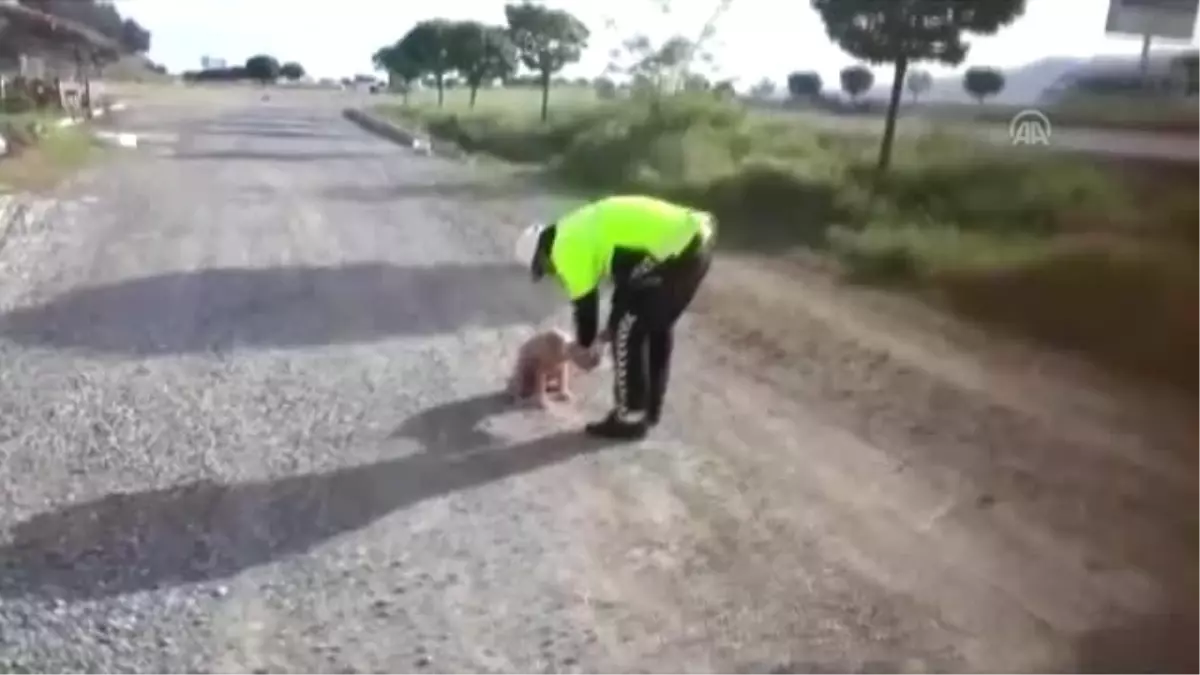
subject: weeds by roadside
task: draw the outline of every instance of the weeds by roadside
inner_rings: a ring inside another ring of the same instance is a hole
[[[64,178],[80,168],[99,152],[86,128],[81,126],[57,127],[51,119],[25,115],[0,117],[0,125],[10,149],[10,154],[0,158],[0,193],[13,191],[38,192],[52,188]]]
[[[1159,168],[1122,166],[986,146],[950,134],[898,139],[893,169],[880,181],[874,175],[875,140],[819,131],[776,116],[759,115],[709,97],[681,96],[639,102],[621,101],[563,112],[541,125],[531,111],[487,110],[465,114],[426,108],[381,107],[380,113],[423,127],[439,138],[511,161],[543,164],[570,186],[597,191],[638,191],[668,196],[713,211],[721,218],[724,245],[774,252],[798,245],[825,250],[839,260],[852,279],[910,286],[975,319],[997,323],[1065,347],[1086,351],[1104,362],[1195,389],[1197,341],[1197,207],[1195,167],[1159,173],[1153,181],[1130,178]]]

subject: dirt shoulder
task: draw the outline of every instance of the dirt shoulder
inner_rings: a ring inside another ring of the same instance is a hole
[[[853,443],[795,438],[796,444],[820,444],[802,452],[833,503],[859,503],[858,517],[842,521],[835,536],[868,542],[889,521],[900,541],[887,555],[910,556],[915,566],[946,565],[944,584],[896,579],[897,561],[863,572],[883,587],[928,606],[952,624],[980,629],[981,607],[995,607],[995,631],[1018,624],[988,592],[956,576],[972,568],[1013,603],[1017,615],[1038,617],[1056,638],[1030,635],[1008,637],[1031,650],[1028,665],[1056,662],[1070,669],[1195,668],[1197,455],[1195,402],[1173,393],[1114,379],[1081,361],[964,325],[912,300],[840,285],[824,271],[786,261],[727,256],[721,260],[697,306],[697,325],[726,374],[724,386],[733,389],[738,377],[758,382],[755,405],[780,417],[818,419],[855,439]],[[1020,666],[995,652],[966,657],[977,667]],[[1061,646],[1063,638],[1076,645],[1065,653],[1035,655],[1042,640]],[[1083,628],[1100,616],[1105,638]],[[1007,642],[998,634],[992,648]]]

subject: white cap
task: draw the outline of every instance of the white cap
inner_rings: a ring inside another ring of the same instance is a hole
[[[517,262],[527,268],[532,268],[534,257],[537,250],[538,241],[543,231],[546,229],[546,225],[542,223],[535,223],[524,228],[520,234],[514,247],[514,257]]]

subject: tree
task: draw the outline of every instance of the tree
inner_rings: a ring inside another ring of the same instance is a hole
[[[551,77],[568,64],[579,61],[591,33],[580,20],[564,10],[553,9],[525,2],[521,4],[509,4],[504,7],[509,27],[509,34],[521,61],[525,66],[539,74],[542,89],[541,118],[543,122],[548,118],[548,101]]]
[[[397,89],[397,83],[404,98],[404,104],[407,105],[413,82],[418,80],[425,75],[425,71],[419,62],[411,57],[404,51],[405,47],[403,41],[398,41],[392,45],[382,47],[373,54],[372,61],[376,68],[387,73],[388,77],[389,89]]]
[[[151,34],[136,21],[132,19],[125,19],[122,23],[121,34],[119,41],[124,49],[132,53],[143,54],[149,51],[151,43]]]
[[[982,104],[986,98],[996,95],[1004,89],[1005,79],[1003,73],[997,69],[988,67],[971,67],[964,72],[963,87],[978,103]]]
[[[291,81],[296,81],[301,79],[305,76],[306,72],[302,65],[297,62],[290,61],[281,65],[280,70],[280,75],[285,78]]]
[[[19,4],[45,13],[71,20],[90,28],[120,44],[122,49],[130,53],[144,53],[149,52],[151,33],[134,20],[123,18],[113,3],[93,0],[19,0]]]
[[[397,47],[405,59],[410,59],[424,73],[429,74],[438,93],[438,106],[443,107],[446,76],[452,69],[449,48],[449,36],[453,23],[443,19],[433,19],[419,22],[400,40]]]
[[[714,84],[712,92],[719,98],[725,99],[732,98],[736,95],[736,90],[733,81],[728,79],[724,79]]]
[[[610,51],[610,61],[605,74],[623,73],[637,83],[637,90],[656,97],[663,93],[698,89],[702,78],[710,84],[718,77],[717,59],[709,46],[715,38],[718,22],[731,6],[733,0],[716,0],[713,10],[694,38],[677,32],[658,44],[642,33],[635,33],[623,41],[620,47]],[[677,25],[685,19],[674,14],[674,0],[651,0],[669,25]],[[606,21],[606,28],[620,33],[616,20],[611,18]],[[694,67],[697,62],[703,64],[706,72],[701,76]],[[689,9],[696,3],[692,0],[688,4]]]
[[[794,72],[790,74],[787,79],[787,87],[790,96],[794,98],[810,97],[819,95],[823,87],[823,83],[822,79],[818,73],[809,71],[810,72]]]
[[[516,48],[509,39],[505,27],[489,26],[476,21],[465,21],[453,24],[447,34],[449,66],[459,74],[470,90],[470,108],[475,106],[478,90],[484,81],[507,77],[515,71],[517,63]]]
[[[842,90],[850,96],[856,102],[859,96],[871,89],[874,83],[874,76],[871,70],[861,65],[855,65],[844,68],[840,73],[840,82]]]
[[[927,70],[914,69],[907,75],[906,85],[915,104],[919,97],[928,91],[932,88],[933,80],[931,75]]]
[[[809,0],[821,16],[829,37],[845,51],[872,64],[894,64],[894,72],[891,93],[877,169],[882,173],[890,163],[896,116],[908,67],[913,62],[930,61],[951,65],[959,65],[966,56],[969,46],[964,39],[964,34],[993,34],[1022,15],[1026,4],[1025,0],[904,0],[884,2],[877,0]]]
[[[263,54],[259,54],[251,57],[245,62],[244,69],[247,77],[258,81],[264,84],[264,85],[275,81],[279,78],[281,67],[277,59],[271,56]]]
[[[631,77],[639,81],[648,92],[660,93],[665,89],[675,90],[684,83],[681,78],[686,61],[691,58],[695,48],[691,41],[681,36],[673,36],[655,48],[647,36],[638,34],[623,43],[624,51],[633,59],[633,63],[624,69]]]
[[[750,95],[755,98],[770,98],[774,93],[776,89],[775,83],[770,78],[761,78],[750,90]]]

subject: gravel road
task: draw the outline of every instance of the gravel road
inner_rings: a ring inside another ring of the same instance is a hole
[[[644,443],[617,446],[585,441],[574,430],[607,405],[607,372],[579,379],[580,401],[547,413],[512,408],[497,394],[514,348],[535,326],[567,321],[553,288],[533,286],[506,257],[513,228],[568,205],[499,170],[418,156],[367,135],[338,116],[348,98],[332,94],[281,94],[266,103],[243,91],[200,102],[142,101],[114,122],[145,141],[62,189],[45,220],[16,229],[0,249],[0,452],[4,458],[0,553],[0,671],[191,672],[565,671],[740,672],[1131,670],[1196,668],[1197,497],[1195,404],[1114,383],[1080,365],[1015,345],[982,349],[971,331],[936,327],[856,291],[791,278],[775,266],[730,257],[721,261],[687,325],[665,427]]]

